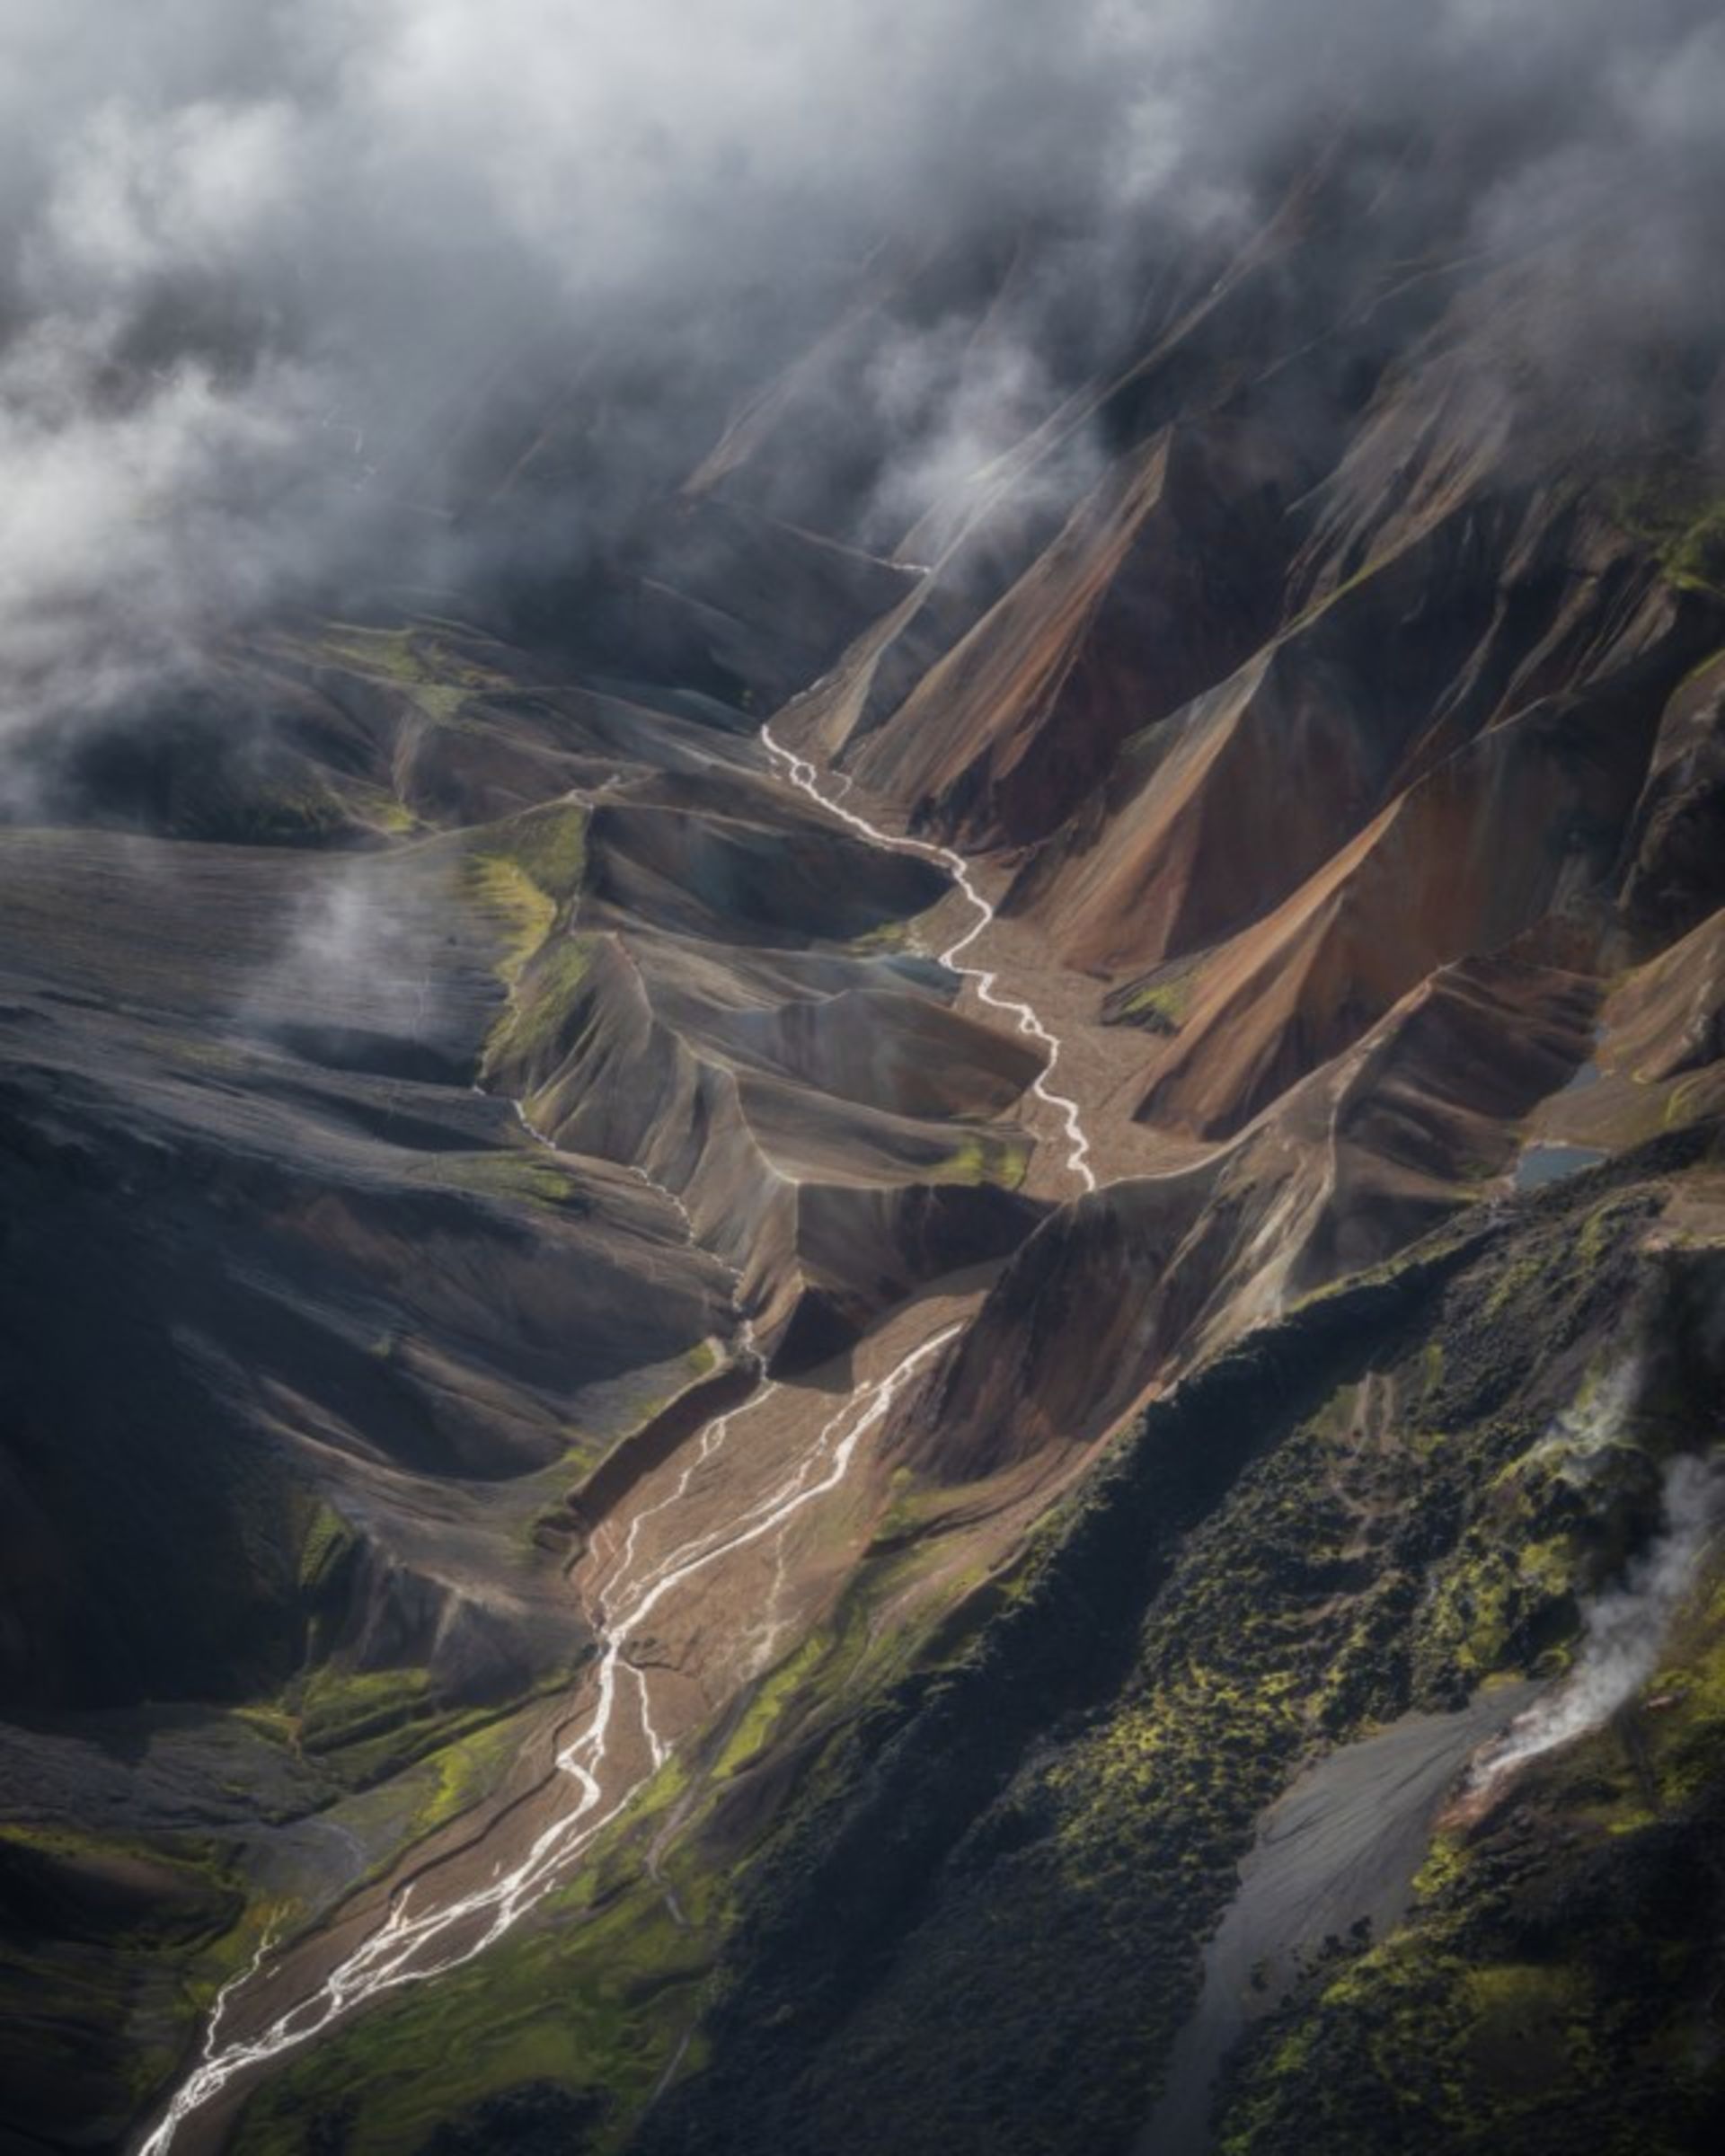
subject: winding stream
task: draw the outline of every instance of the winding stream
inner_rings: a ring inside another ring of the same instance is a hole
[[[1089,1163],[1090,1148],[1076,1100],[1052,1091],[1048,1082],[1058,1062],[1062,1044],[1028,1003],[995,994],[995,972],[959,961],[995,920],[995,909],[971,880],[967,862],[956,851],[933,843],[891,834],[840,804],[852,782],[844,780],[839,795],[828,796],[819,791],[817,768],[776,740],[769,725],[763,725],[760,738],[768,754],[797,790],[879,847],[933,861],[947,870],[978,915],[970,929],[939,956],[938,964],[973,984],[981,1003],[1017,1018],[1019,1031],[1048,1048],[1048,1061],[1031,1091],[1063,1118],[1068,1146],[1067,1168],[1086,1192],[1096,1190],[1098,1181]]]
[[[572,1807],[541,1833],[515,1868],[450,1902],[415,1913],[411,1886],[396,1894],[385,1922],[332,1969],[316,1990],[254,2037],[217,2049],[212,2043],[142,2147],[140,2156],[161,2156],[187,2116],[214,2099],[238,2074],[304,2045],[365,1999],[450,1971],[482,1953],[566,1877],[573,1861],[624,1808],[663,1762],[668,1751],[652,1726],[647,1674],[626,1659],[629,1642],[663,1602],[691,1577],[721,1558],[784,1529],[798,1512],[840,1485],[863,1436],[883,1419],[906,1385],[960,1328],[954,1323],[904,1356],[885,1377],[860,1389],[827,1423],[796,1469],[730,1527],[678,1550],[649,1570],[606,1617],[593,1708],[583,1727],[557,1754],[557,1767],[576,1785]],[[626,1702],[619,1680],[625,1669],[633,1680],[634,1711],[650,1763],[608,1798],[601,1776]],[[731,1427],[769,1396],[764,1392],[711,1426],[704,1457],[720,1451]],[[686,1482],[659,1509],[668,1508],[686,1487]]]
[[[622,1813],[668,1759],[671,1748],[656,1726],[647,1670],[629,1659],[629,1647],[662,1604],[704,1568],[751,1544],[779,1537],[774,1604],[783,1579],[783,1536],[794,1516],[843,1483],[862,1437],[881,1422],[910,1381],[961,1328],[956,1321],[916,1346],[880,1378],[857,1387],[782,1480],[723,1527],[697,1533],[633,1577],[641,1528],[682,1504],[698,1471],[723,1450],[735,1426],[777,1395],[771,1383],[710,1425],[670,1494],[635,1515],[596,1594],[599,1645],[590,1712],[556,1754],[556,1767],[573,1787],[571,1807],[541,1832],[513,1868],[443,1904],[414,1908],[416,1880],[395,1891],[385,1921],[331,1969],[316,1988],[251,2037],[217,2041],[232,1998],[262,1966],[269,1944],[219,1994],[198,2063],[138,2149],[138,2156],[164,2156],[182,2125],[242,2075],[309,2042],[364,2001],[455,1969],[483,1952],[567,1878],[576,1860]],[[786,750],[763,728],[762,743],[793,786],[878,846],[935,860],[949,870],[978,917],[939,962],[974,984],[980,1001],[1017,1019],[1019,1030],[1048,1046],[1049,1059],[1031,1090],[1063,1118],[1068,1143],[1067,1168],[1086,1191],[1096,1188],[1077,1103],[1047,1087],[1061,1046],[1028,1003],[995,994],[995,974],[958,961],[994,919],[994,909],[971,883],[963,858],[949,849],[889,835],[820,793],[814,766]],[[646,1762],[607,1791],[605,1772],[632,1725]],[[641,1178],[675,1205],[692,1243],[694,1226],[682,1200],[638,1170]],[[559,1150],[518,1101],[514,1110],[528,1135],[554,1153]],[[755,1357],[753,1339],[739,1304],[745,1352]]]

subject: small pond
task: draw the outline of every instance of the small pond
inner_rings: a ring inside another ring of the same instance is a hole
[[[1539,1143],[1526,1146],[1517,1161],[1514,1178],[1517,1189],[1529,1189],[1540,1188],[1596,1165],[1608,1157],[1602,1149],[1561,1143]]]

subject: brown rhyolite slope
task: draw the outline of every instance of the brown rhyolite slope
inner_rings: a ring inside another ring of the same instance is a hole
[[[1352,247],[1353,282],[1300,281],[1335,235],[1331,172],[1308,172],[1203,303],[1175,305],[1145,328],[1143,349],[1075,393],[1003,462],[1070,503],[1039,539],[1008,510],[1010,483],[954,499],[924,589],[885,615],[779,723],[887,813],[996,858],[1012,927],[1068,970],[1059,1027],[1075,1044],[1098,1024],[1137,1031],[1136,1076],[1089,1108],[1098,1131],[1123,1111],[1181,1155],[1166,1184],[1121,1185],[1046,1227],[1019,1253],[963,1357],[987,1383],[947,1373],[914,1450],[968,1462],[1099,1427],[1158,1372],[1358,1264],[1378,1261],[1448,1211],[1502,1193],[1522,1143],[1579,1072],[1590,1084],[1593,1022],[1625,964],[1645,966],[1715,909],[1723,588],[1673,525],[1704,526],[1705,477],[1689,448],[1717,414],[1718,378],[1616,433],[1543,379],[1517,339],[1549,301],[1557,270],[1540,256],[1478,263],[1449,250],[1439,211],[1420,250],[1396,253],[1418,213],[1390,181]],[[1709,1053],[1703,938],[1631,998],[1641,1067]],[[1649,517],[1642,462],[1674,479],[1681,511]],[[1619,1103],[1615,1143],[1647,1135],[1649,1103]],[[1609,1086],[1588,1128],[1608,1143]]]
[[[653,1954],[625,2002],[630,2067],[579,2066],[638,2109],[660,2063],[707,2062],[638,2129],[654,2150],[1123,2147],[1137,2129],[1255,1816],[1311,1748],[1563,1649],[1579,1605],[1657,1517],[1656,1471],[1718,1392],[1705,1301],[1719,1234],[1718,668],[1725,603],[1708,552],[1632,506],[1642,467],[1683,468],[1689,508],[1721,376],[1702,366],[1639,436],[1570,404],[1518,339],[1542,307],[1542,260],[1482,261],[1440,172],[1391,157],[1363,199],[1335,146],[1283,178],[1256,230],[1177,253],[1005,449],[924,510],[887,552],[926,570],[868,592],[775,725],[876,821],[961,844],[1007,916],[977,950],[1054,1026],[1106,1182],[1002,1233],[1005,1262],[950,1348],[862,1455],[853,1505],[877,1525],[853,1579],[805,1573],[812,1631],[679,1757],[668,1823],[616,1871],[638,1945],[663,1923],[668,1861],[720,1950],[739,1875],[745,1910],[717,1990],[663,2009]],[[579,973],[549,1025],[502,1037],[493,1065],[566,1144],[650,1165],[796,1349],[842,1339],[940,1264],[926,1130],[941,1116],[996,1143],[1023,1105],[1021,1046],[906,954],[834,944],[920,900],[912,872],[818,821],[794,835],[758,763],[713,788],[632,778],[597,795],[580,899],[520,976],[526,1010],[571,944]],[[817,525],[847,492],[807,477],[807,437],[861,382],[907,271],[877,262],[857,304],[750,400],[686,487],[700,507]],[[1635,1340],[1651,1311],[1681,1348],[1634,1446],[1587,1502],[1544,1482],[1542,1436]],[[706,583],[675,648],[744,667],[756,602]],[[406,2017],[336,2051],[334,2084],[365,2115]],[[1535,1141],[1626,1156],[1557,1191],[1524,1187]],[[985,349],[1024,269],[1010,250],[969,295]],[[251,2116],[255,2146],[319,2099],[311,2068]],[[611,1951],[552,1926],[579,1984],[612,1986]],[[1035,1516],[1114,1440],[1103,1468],[1041,1535]],[[853,495],[880,478],[849,428],[835,451]]]

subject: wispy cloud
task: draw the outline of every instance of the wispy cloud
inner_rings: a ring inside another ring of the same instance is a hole
[[[926,287],[878,340],[852,426],[875,437],[849,535],[879,536],[977,473],[1137,308],[1155,248],[1235,239],[1297,146],[1350,124],[1389,144],[1422,129],[1480,177],[1473,239],[1503,256],[1586,228],[1566,308],[1544,312],[1526,331],[1551,365],[1579,349],[1596,371],[1612,337],[1577,337],[1576,323],[1712,325],[1725,43],[1707,8],[1663,0],[1632,12],[1586,0],[1450,0],[1417,11],[1359,0],[7,0],[0,7],[0,732],[125,701],[173,655],[283,596],[448,543],[446,526],[391,510],[458,509],[464,544],[492,543],[460,468],[492,403],[582,387],[591,404],[562,490],[535,508],[561,538],[677,476],[678,414],[707,399],[714,419],[816,331],[880,243],[924,254],[1059,234],[973,348],[960,305],[931,306]]]
[[[420,1049],[431,1045],[441,1007],[435,963],[435,946],[421,891],[418,903],[385,863],[374,860],[333,865],[287,916],[277,954],[251,976],[237,1020],[242,1030],[264,1036],[382,1034]]]

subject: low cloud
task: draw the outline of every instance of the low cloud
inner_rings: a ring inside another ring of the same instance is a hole
[[[242,1031],[267,1038],[367,1034],[387,1036],[417,1050],[432,1046],[442,1010],[425,893],[411,894],[385,863],[371,860],[335,867],[294,907],[276,956],[252,977],[237,1021]]]
[[[460,538],[469,562],[521,555],[480,471],[521,409],[579,407],[578,446],[532,504],[533,545],[601,544],[631,502],[677,484],[731,409],[832,323],[870,262],[1004,258],[1028,234],[1035,258],[971,344],[968,300],[892,302],[846,423],[858,472],[844,535],[884,544],[938,498],[962,492],[1094,355],[1141,315],[1156,261],[1185,250],[1199,270],[1246,236],[1293,158],[1349,128],[1386,162],[1423,135],[1451,186],[1463,171],[1462,232],[1496,259],[1569,245],[1576,273],[1519,330],[1539,363],[1597,374],[1619,345],[1631,379],[1646,338],[1713,335],[1725,40],[1708,8],[1664,0],[1629,13],[1593,0],[1450,0],[1418,12],[1358,0],[0,0],[0,737],[121,705],[215,633],[287,598],[420,574],[416,554]]]

